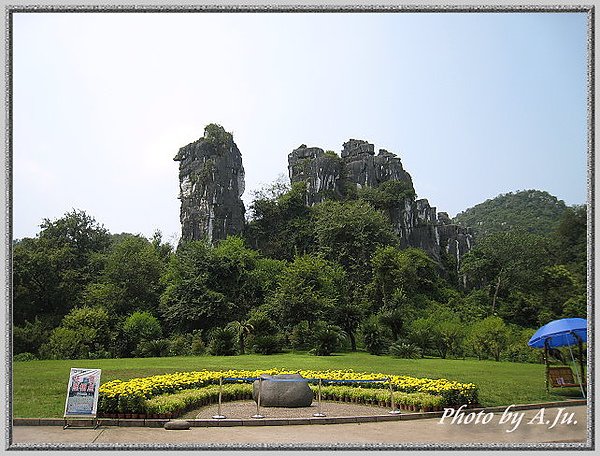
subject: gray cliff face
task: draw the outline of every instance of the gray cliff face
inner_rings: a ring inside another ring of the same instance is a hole
[[[243,230],[245,209],[241,196],[244,191],[244,171],[241,154],[231,135],[225,132],[220,126],[217,132],[220,136],[216,138],[207,134],[208,126],[203,137],[180,149],[174,160],[179,162],[180,199],[181,203],[180,219],[182,227],[182,241],[206,239],[213,243],[230,235],[239,234]]]
[[[356,188],[369,187],[377,187],[386,181],[403,181],[413,188],[412,177],[403,169],[400,157],[381,148],[376,156],[374,146],[366,141],[351,139],[343,145],[340,157],[316,147],[301,146],[288,155],[288,169],[291,183],[302,181],[307,182],[307,205],[314,205],[328,198],[342,198],[350,185]],[[456,269],[460,268],[460,260],[473,246],[473,238],[470,229],[451,224],[450,218],[443,212],[437,213],[436,208],[430,206],[426,199],[405,198],[402,202],[389,209],[388,213],[395,231],[400,238],[401,248],[415,247],[423,249],[435,260],[440,262],[443,256],[456,259]]]
[[[315,147],[307,148],[304,144],[288,155],[288,166],[291,183],[302,181],[307,183],[307,199],[306,203],[311,206],[321,202],[325,199],[333,197],[339,198],[343,196],[342,177],[342,162],[339,157],[326,153],[322,149]]]
[[[351,139],[343,145],[341,156],[347,171],[347,179],[359,187],[375,187],[388,180],[404,181],[409,183],[412,188],[412,180],[410,175],[403,169],[400,158],[384,149],[380,149],[376,156],[374,152],[374,145],[362,140]]]

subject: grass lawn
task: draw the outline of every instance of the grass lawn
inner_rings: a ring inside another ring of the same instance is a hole
[[[280,368],[325,370],[330,369],[352,369],[358,372],[376,372],[419,377],[438,378],[475,383],[479,388],[480,403],[485,406],[501,406],[515,404],[555,401],[581,397],[581,392],[574,388],[546,392],[544,380],[544,366],[540,364],[527,364],[489,361],[436,359],[397,359],[387,356],[376,356],[361,352],[322,357],[299,353],[288,353],[273,355],[248,355],[224,357],[210,356],[124,359],[35,361],[13,363],[13,417],[63,417],[70,367],[102,369],[101,383],[116,379],[124,380],[166,373],[201,370],[254,369]]]

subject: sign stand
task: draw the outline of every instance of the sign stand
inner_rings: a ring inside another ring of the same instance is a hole
[[[65,422],[63,429],[97,429],[100,424],[97,418],[97,405],[98,403],[101,369],[91,369],[71,368],[68,385],[64,416]],[[92,420],[93,426],[74,426],[66,420],[72,419]]]
[[[98,418],[94,418],[93,421],[94,424],[91,426],[74,426],[70,423],[66,423],[63,427],[63,430],[70,429],[90,429],[94,430],[98,428],[100,425]]]

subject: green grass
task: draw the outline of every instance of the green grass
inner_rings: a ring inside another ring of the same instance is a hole
[[[543,365],[471,360],[418,359],[412,360],[372,355],[362,352],[323,357],[299,353],[288,353],[268,356],[260,355],[249,355],[225,357],[210,356],[125,359],[33,361],[13,363],[13,417],[63,417],[69,371],[71,367],[102,369],[102,383],[116,379],[124,380],[166,373],[200,370],[255,369],[277,368],[326,370],[331,369],[352,369],[359,372],[376,372],[419,377],[438,378],[475,383],[479,388],[479,402],[485,406],[501,406],[513,404],[555,401],[582,397],[578,389],[551,390],[548,394],[545,389]]]

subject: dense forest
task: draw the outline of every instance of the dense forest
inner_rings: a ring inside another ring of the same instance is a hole
[[[511,230],[520,230],[543,235],[550,235],[557,229],[563,214],[567,209],[565,203],[546,192],[535,190],[527,190],[511,193],[503,194],[479,204],[460,213],[454,218],[454,222],[463,226],[470,227],[478,238],[483,236]]]
[[[110,233],[85,211],[74,210],[55,220],[44,220],[36,237],[16,240],[13,244],[13,335],[15,360],[164,356],[203,354],[228,355],[252,352],[268,354],[294,349],[324,356],[341,350],[365,350],[371,353],[413,358],[426,356],[463,357],[530,362],[539,362],[539,353],[527,348],[527,340],[539,326],[560,317],[586,317],[586,206],[568,207],[545,192],[532,191],[503,195],[464,212],[455,220],[478,228],[475,247],[463,258],[456,278],[419,248],[402,249],[386,212],[386,205],[399,198],[415,198],[414,192],[400,191],[390,186],[349,193],[342,200],[328,200],[310,207],[306,205],[306,188],[301,182],[290,186],[279,182],[255,194],[244,233],[213,244],[195,240],[172,247],[157,233],[149,239],[139,235]]]

